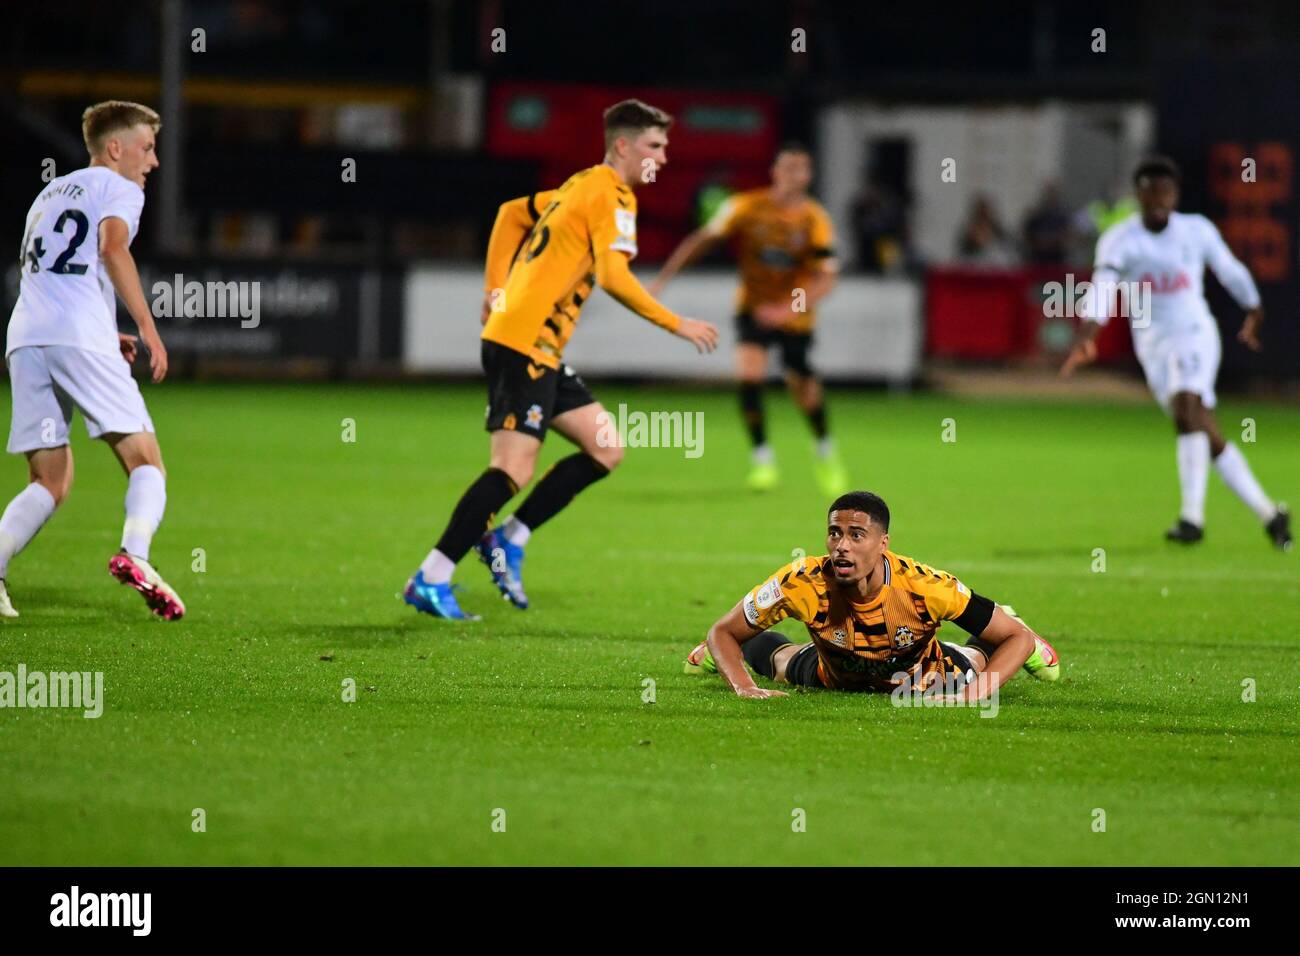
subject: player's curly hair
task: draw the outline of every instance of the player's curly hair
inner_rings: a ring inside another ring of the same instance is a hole
[[[871,519],[873,523],[879,525],[884,532],[888,532],[890,521],[890,512],[888,506],[881,497],[868,491],[852,491],[844,494],[837,498],[829,507],[828,514],[838,510],[857,511],[867,514]]]
[[[1139,185],[1143,178],[1150,178],[1165,177],[1173,179],[1175,183],[1181,183],[1181,172],[1176,163],[1169,157],[1157,154],[1152,154],[1142,159],[1138,164],[1133,175],[1133,181],[1135,185]]]
[[[90,154],[94,157],[103,150],[111,134],[142,124],[149,125],[156,135],[162,125],[158,112],[144,105],[127,101],[109,100],[90,106],[83,112],[82,119],[83,140]]]
[[[666,130],[673,124],[673,116],[638,99],[628,99],[619,102],[606,109],[603,114],[606,151],[611,147],[616,138],[633,134],[639,134],[642,130],[653,127],[660,127]]]

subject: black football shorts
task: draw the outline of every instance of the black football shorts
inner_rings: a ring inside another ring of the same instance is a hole
[[[532,362],[528,356],[495,342],[484,340],[481,347],[481,359],[488,386],[488,403],[485,427],[490,432],[502,429],[509,429],[543,439],[554,417],[596,401],[581,378],[567,364],[555,369]]]

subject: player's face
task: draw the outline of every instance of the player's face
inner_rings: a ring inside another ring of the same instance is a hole
[[[831,512],[828,518],[827,548],[836,582],[842,585],[850,585],[858,582],[871,573],[879,564],[881,556],[888,545],[888,535],[864,512],[836,510]]]
[[[631,176],[625,178],[634,187],[654,181],[654,172],[667,165],[666,149],[668,144],[668,138],[665,130],[660,127],[650,127],[640,132],[637,137],[630,142],[628,156],[631,166]]]
[[[151,171],[159,166],[156,150],[155,135],[151,127],[145,124],[138,124],[113,136],[117,143],[117,168],[121,174],[143,188],[146,177]],[[115,151],[110,148],[110,154]]]
[[[1146,176],[1139,181],[1135,193],[1140,206],[1144,223],[1161,229],[1168,222],[1170,214],[1177,206],[1179,198],[1179,191],[1177,183],[1173,178],[1166,176]]]
[[[807,191],[812,181],[812,167],[811,158],[808,154],[799,152],[783,152],[776,158],[771,171],[773,184],[777,191],[788,194],[799,194]]]

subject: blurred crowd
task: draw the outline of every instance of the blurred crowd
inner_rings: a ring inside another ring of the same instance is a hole
[[[1090,262],[1097,237],[1107,228],[1135,211],[1137,207],[1131,197],[1117,195],[1092,201],[1081,208],[1072,208],[1064,202],[1058,182],[1048,181],[1043,186],[1039,199],[1024,215],[1018,232],[1013,233],[1004,224],[991,197],[983,193],[974,198],[956,240],[957,258],[961,264],[974,266],[1009,267],[1020,265],[1072,265]]]
[[[1035,204],[1026,211],[1017,229],[1007,224],[990,194],[976,194],[955,238],[953,263],[969,267],[1010,268],[1025,265],[1087,265],[1091,260],[1097,238],[1106,228],[1137,210],[1134,201],[1120,190],[1075,209],[1065,202],[1058,182],[1046,181]],[[911,245],[909,223],[911,204],[904,192],[869,177],[851,205],[850,222],[856,243],[858,271],[870,274],[887,274],[917,271],[925,266]]]

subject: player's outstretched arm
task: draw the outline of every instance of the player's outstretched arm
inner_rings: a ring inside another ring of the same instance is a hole
[[[753,308],[752,313],[759,325],[770,328],[779,328],[798,316],[794,309],[793,295],[789,300],[783,299],[759,304]],[[819,270],[803,291],[803,311],[808,311],[831,292],[837,280],[837,273],[832,269]]]
[[[1235,257],[1216,227],[1211,221],[1202,217],[1206,246],[1206,264],[1240,307],[1247,313],[1237,336],[1238,340],[1254,351],[1259,351],[1263,348],[1259,335],[1264,318],[1260,295],[1248,268]]]
[[[1264,312],[1262,306],[1257,306],[1246,313],[1242,326],[1237,335],[1237,339],[1253,351],[1258,352],[1262,350],[1262,341],[1260,337],[1260,330],[1264,321]]]
[[[631,271],[625,253],[607,249],[595,259],[597,283],[623,306],[674,334],[691,342],[702,353],[712,352],[717,347],[718,335],[716,327],[710,323],[678,316],[650,295]]]
[[[1095,361],[1097,354],[1096,339],[1102,327],[1100,323],[1090,320],[1082,322],[1076,335],[1074,343],[1060,371],[1061,376],[1066,377],[1070,376],[1078,367]]]
[[[762,632],[762,629],[754,629],[746,620],[742,601],[737,603],[725,616],[717,621],[709,630],[707,640],[709,651],[717,665],[718,671],[728,682],[738,696],[749,698],[783,697],[788,695],[781,691],[764,689],[757,686],[745,666],[741,644]]]
[[[680,271],[717,243],[722,237],[713,233],[706,227],[701,227],[688,235],[675,249],[647,289],[652,296],[659,296],[666,285]]]
[[[137,267],[129,248],[129,231],[124,219],[109,217],[102,220],[99,227],[99,246],[101,259],[117,294],[123,301],[136,324],[145,347],[149,350],[152,379],[155,383],[162,381],[167,372],[168,358],[145,298]]]
[[[1035,648],[1035,635],[1025,624],[1013,618],[995,604],[993,614],[985,630],[978,636],[980,640],[994,646],[994,651],[985,668],[973,683],[967,685],[964,695],[966,700],[980,700],[985,698],[1018,672]]]

